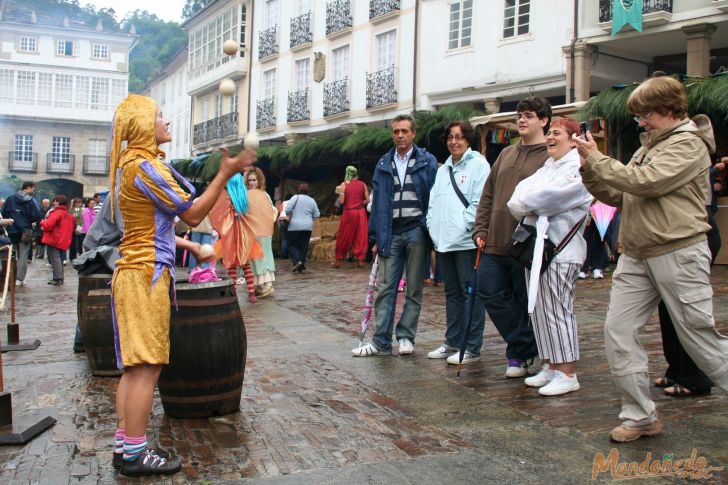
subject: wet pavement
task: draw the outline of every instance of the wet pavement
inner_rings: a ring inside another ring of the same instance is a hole
[[[168,483],[398,483],[522,483],[581,484],[591,482],[595,454],[619,451],[618,464],[643,462],[648,455],[663,461],[689,459],[693,450],[713,467],[728,467],[728,400],[719,393],[688,399],[667,398],[657,389],[651,390],[665,424],[665,434],[618,446],[608,441],[607,432],[618,423],[619,403],[604,354],[602,327],[609,297],[610,277],[578,281],[576,307],[582,358],[577,370],[582,390],[562,397],[543,398],[519,379],[505,379],[505,345],[488,321],[481,361],[465,366],[460,377],[444,360],[428,360],[426,353],[439,345],[444,334],[444,288],[426,287],[414,356],[351,357],[350,349],[355,347],[369,270],[348,265],[336,270],[321,262],[311,262],[308,272],[295,276],[281,260],[274,296],[251,305],[243,294],[239,298],[247,332],[248,353],[240,412],[207,419],[167,418],[157,395],[148,437],[183,459],[183,471],[164,480]],[[0,483],[157,483],[161,480],[125,479],[110,468],[115,422],[113,400],[117,378],[92,376],[84,354],[73,354],[72,345],[76,314],[77,277],[68,267],[64,287],[46,286],[51,269],[37,260],[30,266],[27,284],[16,292],[21,341],[41,339],[38,350],[3,353],[5,390],[11,392],[16,425],[50,414],[59,422],[26,445],[0,447]],[[728,266],[718,266],[713,275],[716,326],[728,335]],[[646,327],[641,343],[650,355],[650,377],[659,377],[665,368],[656,315]],[[695,483],[728,483],[728,472],[716,471]],[[677,477],[642,478],[638,483],[684,483]],[[613,476],[607,470],[597,474],[600,482]],[[0,314],[0,324],[9,322],[9,311]]]

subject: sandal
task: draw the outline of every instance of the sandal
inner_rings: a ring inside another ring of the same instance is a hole
[[[711,388],[697,389],[693,389],[687,388],[678,384],[675,384],[664,389],[664,394],[671,397],[693,397],[711,394]]]
[[[654,380],[654,386],[658,388],[664,388],[671,387],[675,385],[675,381],[669,378],[665,377],[661,377]]]

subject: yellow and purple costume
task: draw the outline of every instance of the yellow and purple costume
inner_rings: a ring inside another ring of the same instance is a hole
[[[156,104],[151,98],[130,94],[117,108],[114,119],[111,159],[111,193],[116,194],[124,225],[124,233],[119,250],[121,258],[117,263],[112,282],[112,297],[117,365],[121,368],[143,364],[168,364],[169,358],[170,289],[173,292],[175,252],[174,218],[189,208],[194,197],[194,190],[190,184],[168,165],[158,158],[165,155],[157,145],[155,133]],[[127,141],[127,148],[121,151],[121,141]]]

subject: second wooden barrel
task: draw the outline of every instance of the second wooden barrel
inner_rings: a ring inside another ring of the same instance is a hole
[[[176,286],[177,309],[172,302],[170,329],[170,363],[163,368],[158,385],[162,404],[166,414],[172,417],[195,418],[226,414],[239,411],[242,389],[247,347],[244,323],[234,288],[234,282],[226,277],[223,281],[197,284],[178,282]]]
[[[95,274],[83,276],[79,274],[77,306],[77,312],[78,322],[82,332],[86,356],[93,374],[99,376],[117,376],[122,373],[117,367],[111,306],[111,274]]]

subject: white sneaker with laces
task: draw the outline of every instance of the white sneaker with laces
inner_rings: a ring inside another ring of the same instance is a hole
[[[465,365],[470,363],[479,361],[481,356],[472,354],[466,351],[463,356],[462,364]],[[460,363],[460,352],[458,351],[453,354],[447,358],[448,364],[459,365]]]
[[[552,379],[549,383],[538,390],[539,394],[546,396],[552,396],[561,395],[581,389],[576,376],[570,377],[558,370],[554,370]]]
[[[361,346],[357,348],[352,349],[352,354],[356,357],[363,357],[376,356],[381,352],[371,343],[367,343],[366,345]]]
[[[398,340],[399,344],[399,354],[402,355],[406,355],[413,354],[414,352],[414,346],[412,342],[405,338],[403,338]]]
[[[580,271],[578,274],[578,279],[585,279],[587,275],[586,274],[584,271]]]
[[[436,349],[428,353],[427,357],[430,359],[445,359],[449,357],[455,350],[455,349],[442,345]]]
[[[541,371],[537,374],[533,376],[526,378],[524,381],[525,384],[530,387],[542,387],[548,384],[552,380],[553,376],[553,372],[549,368],[549,364],[547,363],[542,365]]]
[[[602,279],[604,278],[603,273],[601,269],[594,269],[592,273],[593,280],[594,279]]]

